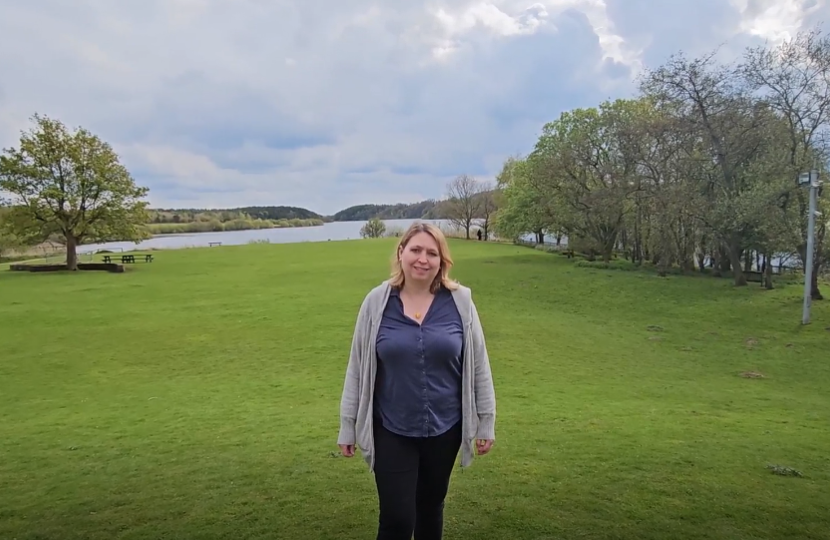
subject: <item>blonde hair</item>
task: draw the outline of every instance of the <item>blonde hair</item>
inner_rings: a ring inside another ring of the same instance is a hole
[[[400,254],[414,235],[422,232],[429,234],[436,242],[438,246],[440,265],[439,271],[429,289],[433,294],[442,286],[450,290],[458,289],[458,282],[449,278],[449,272],[452,267],[453,263],[445,236],[439,228],[429,223],[421,222],[415,222],[405,231],[396,247],[392,260],[392,268],[390,286],[397,288],[403,288],[405,277],[400,260]]]

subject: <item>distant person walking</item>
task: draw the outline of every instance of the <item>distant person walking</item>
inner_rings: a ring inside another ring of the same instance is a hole
[[[479,229],[477,231],[477,237],[480,242],[482,239],[482,231],[483,230]]]
[[[372,288],[363,300],[357,316],[341,400],[338,444],[344,457],[353,457],[357,447],[374,475],[379,501],[378,540],[410,540],[414,532],[415,540],[440,540],[443,535],[443,510],[451,475],[460,450],[462,468],[471,465],[475,453],[488,454],[495,439],[496,400],[484,334],[470,289],[450,279],[449,272],[453,264],[444,234],[434,225],[416,222],[402,236],[395,253],[391,278]]]

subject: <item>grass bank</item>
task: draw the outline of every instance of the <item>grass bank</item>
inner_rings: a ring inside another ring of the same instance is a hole
[[[373,539],[376,512],[373,481],[361,460],[338,457],[335,444],[340,388],[357,307],[368,288],[384,278],[394,239],[347,242],[235,246],[160,252],[155,263],[131,265],[127,273],[35,274],[0,272],[0,344],[0,538],[34,539]],[[563,257],[519,247],[452,240],[459,278],[473,289],[488,337],[499,404],[498,441],[492,453],[455,474],[446,512],[447,538],[471,540],[565,538],[618,539],[684,539],[827,538],[830,530],[830,402],[829,303],[814,303],[814,325],[800,328],[800,286],[731,288],[728,281],[577,268]],[[803,476],[775,475],[769,465],[792,468]]]
[[[65,256],[65,246],[61,245],[56,242],[45,242],[35,246],[30,246],[9,250],[4,250],[0,255],[0,270],[4,270],[8,267],[8,263],[37,259],[44,259],[60,255]]]
[[[280,228],[321,226],[325,223],[319,219],[296,219],[236,219],[222,222],[218,219],[196,221],[180,223],[152,223],[145,225],[151,234],[178,234],[212,232],[235,231]]]

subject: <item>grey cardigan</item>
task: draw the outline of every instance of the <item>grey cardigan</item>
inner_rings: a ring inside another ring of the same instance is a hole
[[[377,362],[375,345],[383,311],[392,290],[388,280],[369,291],[364,299],[358,313],[346,371],[340,406],[340,429],[337,444],[354,444],[360,451],[370,470],[374,471],[373,400]],[[475,439],[495,439],[496,402],[489,360],[482,326],[469,288],[460,285],[452,293],[463,323],[464,339],[462,398],[462,424],[461,467],[469,466],[473,460]]]

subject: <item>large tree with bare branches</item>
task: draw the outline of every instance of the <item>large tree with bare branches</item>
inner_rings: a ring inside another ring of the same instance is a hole
[[[665,275],[670,267],[733,277],[735,285],[746,285],[750,279],[772,289],[772,269],[795,259],[807,263],[807,190],[797,185],[798,174],[817,168],[826,182],[830,152],[830,37],[812,29],[782,43],[748,48],[741,60],[722,64],[714,52],[690,59],[681,53],[642,75],[638,97],[565,112],[545,126],[532,152],[524,159],[508,158],[500,176],[503,206],[499,211],[498,226],[515,238],[551,225],[568,230],[571,248],[590,257],[598,253],[606,260],[620,254],[641,265],[654,265]],[[819,275],[825,271],[830,251],[826,237],[829,209],[820,189],[816,227],[812,296],[820,300]]]
[[[782,146],[786,147],[785,162],[790,181],[782,203],[782,215],[802,262],[806,266],[808,192],[797,187],[798,174],[826,160],[830,143],[830,36],[823,36],[817,29],[801,32],[791,39],[774,48],[760,46],[747,49],[740,72],[752,90],[785,120],[787,135]],[[823,254],[827,225],[826,220],[819,219],[817,223],[811,288],[813,300],[822,298],[818,285],[818,276],[825,261]],[[789,207],[795,208],[797,212],[786,212]]]
[[[467,239],[470,239],[470,230],[474,222],[479,216],[481,208],[481,199],[479,195],[482,191],[482,185],[473,176],[462,174],[451,181],[448,187],[447,212],[449,221],[456,226],[465,230]]]

